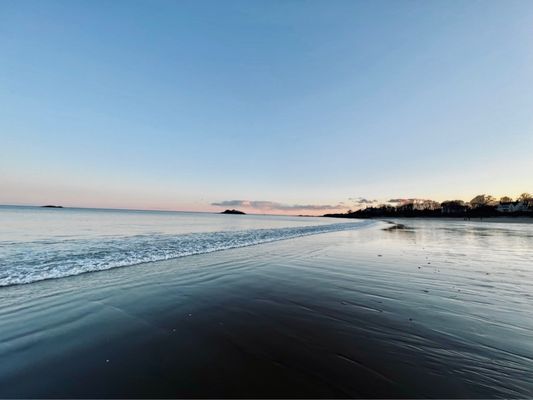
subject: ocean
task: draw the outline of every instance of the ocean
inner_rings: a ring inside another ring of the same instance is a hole
[[[0,206],[0,286],[30,283],[41,280],[58,278],[85,273],[211,252],[322,233],[356,228],[366,223],[313,218],[251,215],[225,215],[209,213],[167,212],[68,208],[55,208]]]
[[[361,221],[314,218],[100,210],[53,209],[1,207],[0,212],[0,375],[0,397],[128,397],[173,398],[177,397],[472,398],[524,398],[533,395],[533,223],[442,220]]]

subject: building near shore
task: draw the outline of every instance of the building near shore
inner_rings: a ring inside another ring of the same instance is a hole
[[[529,200],[522,201],[506,202],[501,202],[497,207],[497,211],[502,213],[525,212],[533,212],[533,201]]]

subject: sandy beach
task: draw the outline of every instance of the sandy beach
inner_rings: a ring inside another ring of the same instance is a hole
[[[530,372],[533,355],[532,243],[531,225],[484,224],[447,221],[404,221],[406,229],[382,230],[390,225],[380,222],[358,230],[334,232],[212,253],[9,287],[0,288],[0,397],[39,397],[300,397],[465,398],[528,397],[533,391],[533,379]]]

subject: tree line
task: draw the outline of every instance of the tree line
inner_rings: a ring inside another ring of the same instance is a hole
[[[408,199],[401,201],[397,205],[383,204],[376,206],[367,207],[356,211],[349,210],[345,213],[324,214],[328,217],[353,218],[394,217],[462,217],[466,219],[473,218],[493,217],[502,216],[526,216],[533,217],[533,196],[529,193],[523,193],[515,199],[508,196],[503,196],[499,200],[491,195],[482,194],[476,196],[468,202],[461,200],[448,200],[440,203],[432,200],[420,199]]]

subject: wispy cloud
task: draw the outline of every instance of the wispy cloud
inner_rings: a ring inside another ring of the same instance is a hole
[[[389,203],[398,204],[402,205],[414,202],[418,202],[431,201],[431,200],[416,198],[393,198],[386,201]]]
[[[366,197],[352,197],[347,200],[351,203],[349,203],[349,208],[357,210],[358,209],[362,209],[374,205],[378,203],[378,200],[365,198]]]
[[[314,204],[287,204],[270,201],[244,200],[226,200],[224,201],[211,203],[211,205],[221,207],[240,207],[266,211],[311,211],[332,210],[336,210],[344,207],[340,204],[333,205],[327,204],[322,204],[318,205]]]
[[[378,202],[378,200],[373,199],[369,199],[362,197],[356,197],[354,198],[349,198],[349,200],[358,205],[365,205],[374,204]]]

